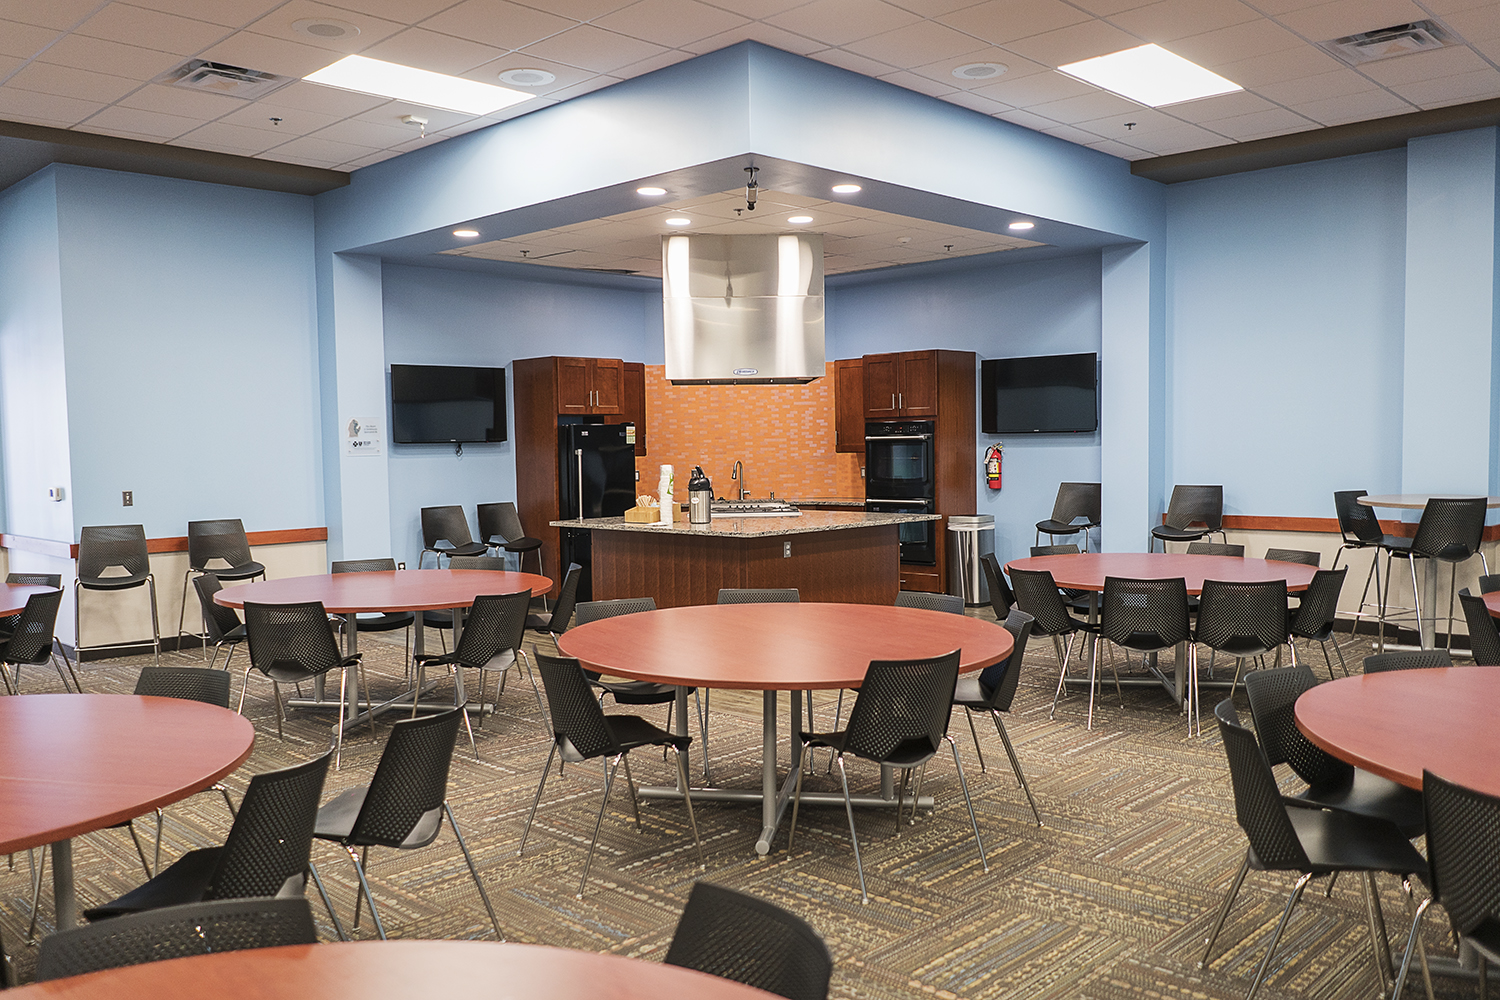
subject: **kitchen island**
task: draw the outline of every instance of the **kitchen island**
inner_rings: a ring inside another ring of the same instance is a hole
[[[626,522],[623,517],[552,521],[550,525],[562,530],[590,530],[591,534],[593,600],[651,596],[659,608],[715,603],[720,588],[798,588],[802,601],[877,604],[892,604],[901,585],[898,528],[903,523],[941,519],[937,514],[891,514],[805,510],[798,517],[714,517],[709,524],[691,525],[684,518],[669,525]]]

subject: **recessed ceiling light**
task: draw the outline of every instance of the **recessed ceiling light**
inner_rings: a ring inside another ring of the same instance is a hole
[[[666,225],[677,227],[681,227],[691,225],[691,219],[684,217],[671,217],[664,220]]]
[[[813,220],[812,216],[802,215],[788,217],[787,222],[794,225],[801,225],[811,223]]]
[[[292,25],[292,29],[305,36],[325,41],[351,38],[360,34],[360,27],[345,21],[328,18],[308,18],[295,21]]]
[[[645,186],[637,189],[637,193],[643,196],[652,197],[657,197],[665,195],[667,193],[665,188],[654,186]]]
[[[487,114],[532,99],[533,95],[473,81],[355,55],[350,55],[303,78],[310,82],[475,115]]]
[[[950,73],[955,78],[966,81],[975,81],[992,79],[1006,73],[1009,67],[1004,63],[986,62],[964,64],[956,67]]]
[[[1155,44],[1145,45],[1065,65],[1058,68],[1060,72],[1150,107],[1159,107],[1242,90],[1242,87]]]
[[[458,229],[453,231],[453,236],[461,238],[474,238],[480,235],[477,230],[469,229]]]
[[[538,87],[547,85],[556,81],[556,75],[548,71],[534,68],[520,68],[503,71],[497,77],[502,82],[513,86],[530,87]]]
[[[851,194],[860,192],[862,189],[861,185],[850,183],[834,184],[831,189],[833,193],[842,194]]]
[[[1035,223],[1028,221],[1017,221],[1009,224],[1008,229],[1015,231],[1024,231],[1034,229]]]

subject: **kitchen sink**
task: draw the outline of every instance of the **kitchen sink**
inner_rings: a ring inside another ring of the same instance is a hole
[[[801,516],[801,511],[787,501],[767,499],[765,500],[746,500],[742,501],[716,500],[711,504],[711,515],[721,517],[776,517]]]

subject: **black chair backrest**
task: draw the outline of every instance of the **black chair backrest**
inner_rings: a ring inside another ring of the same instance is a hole
[[[1483,533],[1487,501],[1486,497],[1452,498],[1434,497],[1429,499],[1424,507],[1412,545],[1412,553],[1450,562],[1462,562],[1478,552]]]
[[[6,577],[6,583],[16,585],[47,586],[61,589],[61,574],[29,573],[9,573]]]
[[[1066,524],[1071,523],[1078,517],[1084,517],[1090,525],[1099,524],[1102,516],[1102,485],[1098,483],[1085,483],[1063,482],[1059,486],[1050,520]]]
[[[272,669],[299,670],[311,676],[333,669],[342,661],[323,603],[315,601],[295,604],[265,604],[247,601],[244,606],[246,629],[251,660],[256,669],[268,674]]]
[[[1153,579],[1135,579],[1106,577],[1100,611],[1101,635],[1120,646],[1139,651],[1161,650],[1187,640],[1191,635],[1186,587],[1183,578]]]
[[[1307,590],[1302,593],[1300,603],[1289,629],[1292,634],[1304,638],[1323,639],[1331,635],[1332,626],[1336,618],[1338,601],[1349,567],[1345,566],[1337,570],[1317,570]]]
[[[122,567],[129,576],[144,576],[150,573],[149,556],[144,525],[85,526],[81,529],[77,563],[77,575],[80,580],[97,579],[110,567]]]
[[[960,652],[956,650],[938,657],[910,660],[872,660],[850,713],[844,750],[861,757],[903,766],[918,765],[936,753],[949,724],[959,669]]]
[[[1384,531],[1372,507],[1357,503],[1357,498],[1368,495],[1363,489],[1333,492],[1336,514],[1344,541],[1350,544],[1378,544],[1384,539]]]
[[[1012,636],[1013,650],[1006,660],[986,668],[980,673],[980,682],[983,690],[990,692],[987,705],[990,709],[1008,712],[1013,701],[1022,667],[1025,649],[1034,623],[1033,617],[1017,609],[1012,609],[1002,625]]]
[[[479,531],[479,541],[489,543],[497,537],[506,543],[525,536],[514,502],[480,503],[477,508]]]
[[[1238,557],[1243,557],[1245,553],[1245,546],[1241,544],[1194,541],[1187,545],[1186,554],[1208,555]]]
[[[795,588],[721,588],[717,594],[716,604],[796,603],[800,603],[800,592]]]
[[[1079,623],[1068,611],[1050,571],[1042,570],[1027,570],[1012,567],[1009,574],[1014,592],[1016,606],[1034,617],[1033,636],[1055,636],[1070,635],[1079,628]]]
[[[584,571],[581,565],[572,562],[568,568],[550,617],[545,629],[555,635],[565,632],[575,612],[577,591]]]
[[[990,603],[998,621],[1003,621],[1016,602],[1014,594],[1006,581],[996,556],[992,553],[983,553],[980,557],[980,563],[988,585]]]
[[[331,564],[331,572],[336,574],[340,573],[361,572],[396,571],[398,566],[393,558],[377,558],[373,559],[347,560],[335,561]]]
[[[1234,582],[1206,580],[1201,592],[1196,639],[1214,649],[1238,656],[1260,655],[1273,649],[1288,639],[1286,581]]]
[[[230,675],[228,671],[201,667],[145,666],[141,671],[134,689],[134,695],[166,697],[201,702],[228,709],[230,700]]]
[[[1278,561],[1299,563],[1316,567],[1320,566],[1320,554],[1309,550],[1299,550],[1284,548],[1268,548],[1264,556],[1267,561]]]
[[[582,602],[575,605],[576,623],[581,625],[607,618],[649,611],[657,609],[653,598],[624,598],[611,600]]]
[[[223,589],[218,577],[211,572],[205,572],[193,578],[193,583],[208,632],[209,640],[214,643],[222,641],[225,635],[239,627],[242,623],[234,609],[214,602],[213,595]]]
[[[1177,529],[1184,529],[1195,523],[1201,523],[1214,533],[1222,529],[1223,485],[1179,485],[1174,487],[1165,517],[1165,526]]]
[[[555,739],[566,739],[584,759],[620,752],[619,744],[578,660],[573,658],[557,657],[538,652],[536,656],[538,670],[542,676]]]
[[[481,668],[497,655],[505,651],[519,649],[524,635],[527,611],[532,596],[529,589],[513,593],[496,595],[477,595],[464,620],[463,632],[453,654],[455,660],[466,667]]]
[[[898,591],[894,604],[897,607],[912,608],[964,615],[964,603],[962,597],[946,594],[902,591]]]
[[[739,982],[794,1000],[826,1000],[833,962],[824,941],[806,921],[770,902],[720,886],[698,881],[692,889],[663,962]]]
[[[454,570],[469,570],[506,571],[506,560],[500,556],[452,556],[447,567]]]
[[[1459,786],[1423,770],[1423,797],[1427,834],[1426,841],[1432,894],[1443,906],[1460,934],[1468,934],[1487,921],[1500,920],[1500,826],[1500,798]]]
[[[1241,725],[1231,698],[1216,705],[1215,714],[1229,763],[1238,824],[1244,831],[1256,858],[1266,870],[1309,870],[1310,862],[1288,815],[1275,778],[1254,734]]]
[[[56,932],[41,939],[37,964],[36,981],[46,981],[114,968],[204,954],[258,948],[317,943],[316,930],[307,901],[299,897],[280,898],[226,899],[161,908],[120,916],[85,926]]]
[[[1030,556],[1035,557],[1057,555],[1080,554],[1080,549],[1077,543],[1057,543],[1059,544],[1039,545],[1030,547]]]
[[[189,564],[194,571],[207,568],[209,561],[215,558],[223,559],[232,567],[243,565],[251,561],[251,554],[246,534],[241,519],[221,519],[188,522],[187,529]]]
[[[1452,666],[1451,656],[1446,649],[1432,649],[1389,652],[1368,656],[1363,659],[1363,669],[1366,674],[1371,673],[1398,670],[1440,668]]]
[[[1465,588],[1458,592],[1468,628],[1470,646],[1475,665],[1500,666],[1500,633],[1483,597],[1473,595]]]
[[[10,637],[0,649],[0,662],[19,664],[45,662],[52,654],[55,622],[63,593],[60,589],[30,595],[25,607],[15,621],[15,625]]]
[[[1489,575],[1481,575],[1478,581],[1481,594],[1486,594],[1500,590],[1500,574],[1491,574]],[[26,582],[24,581],[8,581],[11,582]]]
[[[1316,686],[1317,682],[1306,665],[1248,672],[1244,679],[1255,729],[1269,764],[1286,763],[1308,785],[1317,785],[1351,777],[1354,769],[1311,743],[1295,725],[1294,704],[1302,693]]]
[[[204,900],[276,896],[291,878],[302,876],[307,868],[319,801],[332,751],[303,764],[252,776],[205,893]]]
[[[360,810],[346,841],[352,845],[399,847],[424,817],[439,810],[445,800],[451,759],[465,706],[428,716],[398,720],[393,726]],[[441,825],[440,813],[431,825],[431,838],[436,837]]]
[[[461,506],[428,507],[422,508],[420,514],[424,543],[424,547],[430,549],[435,547],[438,541],[446,541],[455,547],[462,547],[473,543],[466,516]]]

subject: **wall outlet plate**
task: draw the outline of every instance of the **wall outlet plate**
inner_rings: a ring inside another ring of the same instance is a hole
[[[791,542],[787,540],[784,544],[783,558],[791,558]]]
[[[133,506],[133,491],[127,490],[122,492],[122,506],[128,507]]]

